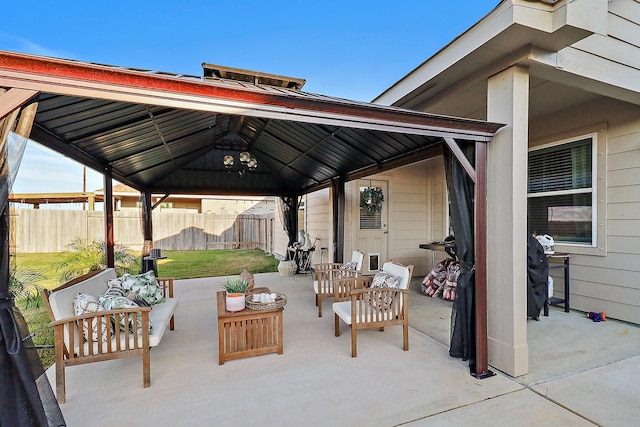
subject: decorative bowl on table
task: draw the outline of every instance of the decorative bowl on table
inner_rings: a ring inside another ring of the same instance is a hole
[[[253,310],[261,310],[274,309],[283,307],[287,303],[287,299],[286,295],[279,293],[271,293],[267,294],[265,293],[263,294],[249,294],[245,299],[245,304],[246,308]],[[275,294],[275,298],[268,299],[264,297],[261,298],[261,295],[272,295]]]

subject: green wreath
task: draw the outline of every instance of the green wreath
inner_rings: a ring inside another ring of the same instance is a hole
[[[373,214],[380,213],[382,209],[382,204],[384,200],[382,189],[375,187],[367,187],[362,189],[360,193],[360,208],[364,210],[368,214]]]

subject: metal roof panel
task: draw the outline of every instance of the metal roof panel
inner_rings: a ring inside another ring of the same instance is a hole
[[[365,169],[378,171],[435,153],[424,148],[443,143],[443,137],[483,141],[488,141],[502,125],[461,118],[442,116],[309,93],[294,89],[215,77],[200,78],[192,76],[33,56],[0,51],[0,85],[40,91],[33,133],[35,140],[100,171],[111,167],[114,178],[136,189],[158,192],[167,191],[184,194],[239,194],[273,195],[302,193],[328,185],[333,178],[351,176]],[[240,175],[236,166],[232,172],[226,171],[221,161],[225,154],[237,155],[242,150],[248,151],[259,160],[257,170]]]

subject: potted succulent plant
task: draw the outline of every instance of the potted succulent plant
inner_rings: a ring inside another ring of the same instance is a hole
[[[227,311],[235,312],[243,310],[245,307],[245,293],[249,287],[249,283],[241,277],[234,277],[230,278],[227,278],[223,284],[223,287],[226,292],[226,307]]]

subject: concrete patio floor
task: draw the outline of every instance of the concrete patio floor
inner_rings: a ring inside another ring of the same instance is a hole
[[[415,278],[410,291],[410,351],[403,352],[401,327],[362,331],[358,335],[358,358],[351,358],[349,328],[342,324],[342,336],[334,338],[332,304],[325,302],[324,317],[318,319],[310,276],[281,277],[276,273],[256,274],[256,284],[286,294],[289,299],[284,311],[284,355],[272,354],[218,363],[216,294],[224,278],[189,279],[175,282],[176,297],[180,299],[175,330],[166,332],[160,345],[151,351],[151,388],[142,388],[142,359],[129,358],[67,368],[67,402],[60,405],[68,426],[301,426],[541,426],[576,425],[631,426],[640,418],[640,372],[640,327],[620,322],[593,323],[581,313],[551,308],[549,317],[542,317],[540,322],[529,321],[530,373],[515,379],[501,373],[479,381],[470,375],[467,363],[447,356],[451,303],[423,296],[419,290],[421,278]],[[53,367],[46,371],[51,384],[55,384]]]

